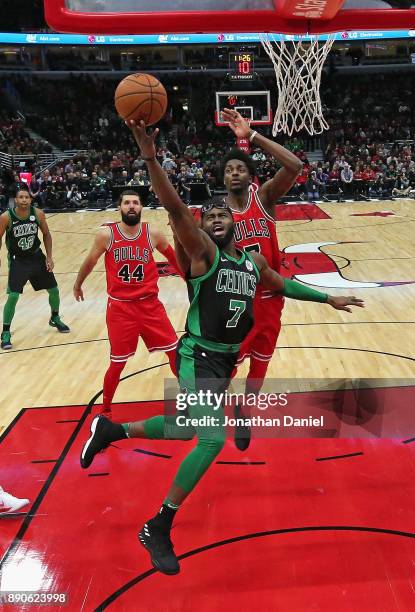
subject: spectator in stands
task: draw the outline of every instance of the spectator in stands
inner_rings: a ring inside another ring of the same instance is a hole
[[[392,190],[392,196],[397,197],[408,197],[413,188],[410,183],[409,179],[406,175],[405,170],[401,170],[403,171],[399,172],[393,189]]]
[[[76,184],[72,184],[66,195],[66,203],[69,208],[74,208],[76,209],[81,207],[86,204],[78,187]]]
[[[138,171],[134,173],[132,179],[128,182],[128,186],[138,186],[142,184],[142,171]]]
[[[191,192],[190,183],[192,178],[192,174],[186,165],[182,167],[178,176],[177,187],[176,187],[179,195],[183,201],[185,201],[188,205],[190,202],[190,190]]]
[[[320,193],[321,199],[327,201],[327,197],[326,197],[328,181],[329,177],[327,173],[324,171],[322,166],[318,166],[317,169],[316,174],[316,178],[318,182],[319,180],[320,187],[319,191]]]
[[[345,188],[339,173],[348,164],[355,170],[354,183],[347,193],[349,197],[367,195],[374,179],[382,189],[383,196],[394,189],[398,171],[403,170],[411,182],[415,183],[415,157],[412,143],[407,141],[414,137],[412,86],[412,75],[394,74],[344,76],[340,79],[323,82],[321,90],[330,130],[319,138],[325,152],[325,162],[328,166],[323,173],[329,175],[326,194],[335,193],[340,198],[338,184]],[[61,95],[54,80],[41,79],[43,112],[33,117],[27,116],[27,125],[42,135],[42,140],[36,142],[30,138],[22,121],[0,107],[0,150],[16,154],[25,154],[31,151],[35,155],[47,149],[46,139],[62,148],[88,148],[89,152],[60,165],[60,176],[56,167],[50,170],[51,180],[41,181],[39,199],[46,197],[47,185],[52,184],[56,193],[65,188],[65,181],[73,182],[73,174],[81,192],[91,192],[92,171],[105,178],[107,195],[113,182],[121,180],[123,169],[130,178],[145,165],[134,149],[111,108],[112,87],[108,87],[108,80],[84,75],[65,79],[65,96]],[[161,163],[171,158],[176,166],[171,177],[178,176],[178,185],[184,195],[186,182],[179,178],[182,161],[192,166],[185,171],[194,176],[202,168],[204,177],[215,177],[222,151],[227,148],[227,132],[213,128],[214,98],[204,94],[219,88],[217,79],[212,75],[196,81],[205,104],[196,105],[193,112],[178,112],[173,108],[170,113],[172,120],[160,123],[164,144],[157,153]],[[308,175],[304,149],[305,144],[300,133],[285,143],[305,164],[305,176],[300,178],[292,190],[293,196],[303,192]],[[268,156],[261,153],[258,160],[258,174],[263,181],[275,170]],[[25,75],[13,76],[13,85],[25,103],[30,80]],[[364,165],[374,172],[359,185],[359,172],[363,173]],[[15,177],[11,181],[3,180],[5,189],[14,191],[19,178]],[[386,178],[381,185],[375,177],[379,172]],[[316,146],[307,139],[307,146]],[[63,130],[62,125],[71,127]],[[388,96],[381,95],[388,90]],[[317,170],[315,163],[311,170]],[[166,76],[167,85],[170,77]]]
[[[167,152],[165,157],[162,163],[162,168],[166,171],[170,170],[174,170],[177,168],[177,164],[174,160],[174,156],[169,152]]]
[[[207,146],[205,151],[205,155],[207,159],[214,159],[216,155],[217,151],[214,145],[210,142],[209,142]]]
[[[210,190],[213,192],[217,186],[217,182],[215,177],[212,172],[208,171],[206,171],[204,177],[207,184]]]
[[[395,186],[395,185],[397,178],[396,168],[394,164],[392,163],[388,163],[388,168],[386,171],[384,176],[386,185],[392,190]]]
[[[309,169],[303,166],[301,173],[297,176],[296,181],[288,194],[296,198],[304,199],[306,194],[306,189],[305,185],[308,179]]]
[[[127,186],[129,183],[130,179],[129,174],[127,170],[122,170],[120,174],[116,177],[114,183],[121,186]]]
[[[376,181],[372,183],[369,187],[369,197],[373,197],[381,199],[392,199],[391,191],[382,175],[379,175],[376,180]]]
[[[354,200],[357,201],[359,200],[361,196],[360,194],[364,192],[365,186],[363,178],[363,170],[361,164],[358,164],[354,171],[353,182],[353,186]]]
[[[332,168],[329,172],[328,185],[328,190],[331,193],[336,195],[339,202],[344,201],[343,197],[343,191],[340,186],[341,185],[340,176],[340,170],[337,163],[334,163]]]
[[[118,155],[113,155],[110,164],[111,169],[114,171],[118,170],[122,168],[122,163]]]
[[[38,182],[35,177],[36,176],[33,176],[29,185],[28,184],[29,193],[32,199],[32,202],[34,206],[38,206],[41,204],[40,197],[40,186]]]
[[[65,174],[73,173],[75,170],[74,164],[72,159],[65,165],[64,170]]]
[[[95,202],[99,199],[106,199],[107,194],[106,183],[106,179],[103,177],[98,175],[96,171],[92,171],[91,178],[89,182],[90,191],[88,193],[88,200],[91,202]]]
[[[353,180],[353,172],[349,164],[345,161],[343,156],[339,163],[339,168],[343,163],[343,167],[340,173],[340,177],[343,191],[346,198],[350,198],[352,196]]]
[[[309,176],[305,186],[307,194],[307,198],[309,202],[315,201],[316,200],[320,200],[320,195],[323,184],[320,180],[317,179],[317,175],[316,171],[312,171]]]
[[[374,168],[376,167],[374,163],[373,166],[364,165],[362,171],[362,179],[363,183],[362,186],[361,195],[365,196],[367,197],[369,193],[369,189],[371,185],[375,182],[377,178],[377,174]]]

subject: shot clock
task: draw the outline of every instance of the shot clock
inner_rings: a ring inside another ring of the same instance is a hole
[[[229,68],[230,72],[229,79],[236,81],[252,80],[254,73],[254,54],[251,52],[230,52],[229,57]]]

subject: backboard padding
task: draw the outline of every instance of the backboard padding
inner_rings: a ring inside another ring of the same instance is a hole
[[[196,0],[92,0],[44,0],[46,20],[50,27],[59,32],[91,34],[159,34],[182,33],[218,33],[218,41],[223,33],[242,32],[272,32],[290,34],[320,33],[350,30],[405,29],[415,27],[415,10],[412,6],[412,0],[330,0]]]

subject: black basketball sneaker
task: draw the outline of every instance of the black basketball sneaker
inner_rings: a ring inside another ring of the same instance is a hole
[[[123,428],[122,425],[112,422],[104,416],[98,415],[93,419],[90,427],[91,435],[84,446],[80,458],[80,463],[82,468],[87,468],[91,465],[96,454],[102,451],[110,445],[110,443],[127,437]]]
[[[11,337],[11,332],[9,331],[5,331],[1,333],[1,349],[5,350],[9,350],[12,348]]]
[[[159,528],[152,526],[150,519],[143,527],[139,533],[138,538],[140,542],[150,553],[152,563],[155,568],[161,572],[168,575],[174,575],[180,572],[180,567],[172,545],[169,532],[165,532]]]
[[[70,328],[65,324],[59,316],[60,315],[52,315],[49,321],[49,325],[56,328],[60,333],[68,333],[70,332]]]

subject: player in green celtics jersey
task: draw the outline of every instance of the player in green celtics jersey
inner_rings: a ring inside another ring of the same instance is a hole
[[[1,348],[7,350],[12,348],[10,327],[15,313],[16,305],[25,285],[29,281],[35,291],[44,289],[48,291],[51,314],[48,324],[62,333],[67,333],[71,330],[61,319],[59,315],[60,298],[56,279],[52,271],[54,266],[52,255],[52,240],[44,212],[32,206],[30,192],[26,189],[19,189],[15,199],[15,208],[7,211],[0,216],[0,248],[5,233],[9,267],[7,297],[3,312],[3,329],[1,335]],[[42,232],[46,255],[42,252],[38,235],[39,227]]]
[[[153,439],[189,439],[197,435],[197,443],[182,462],[158,513],[146,522],[138,534],[139,540],[150,553],[153,566],[167,574],[176,574],[180,570],[170,537],[173,520],[177,510],[202,477],[225,444],[225,418],[222,406],[214,405],[210,400],[212,395],[226,390],[237,359],[240,345],[253,325],[253,300],[258,282],[290,298],[326,303],[339,310],[350,311],[349,305],[362,307],[364,302],[354,297],[331,297],[282,277],[270,268],[262,255],[237,249],[233,238],[234,224],[231,210],[222,202],[216,202],[202,209],[201,228],[198,227],[190,211],[181,199],[156,159],[155,140],[158,130],[147,135],[144,123],[128,122],[141,151],[142,159],[146,161],[154,190],[171,217],[176,235],[189,262],[186,278],[190,302],[185,333],[180,340],[177,350],[177,367],[180,386],[185,403],[186,413],[154,417],[132,423],[116,424],[101,416],[95,417],[91,424],[91,434],[82,451],[80,461],[83,468],[90,466],[96,454],[114,441],[130,437]]]

